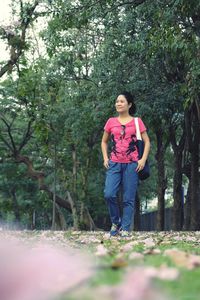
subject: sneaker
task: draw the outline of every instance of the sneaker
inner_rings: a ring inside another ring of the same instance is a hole
[[[129,237],[130,237],[130,233],[129,232],[125,230],[121,230],[120,232],[120,236],[124,238]]]
[[[110,236],[115,236],[119,234],[119,231],[121,226],[119,223],[118,225],[113,223],[111,228],[110,231]]]

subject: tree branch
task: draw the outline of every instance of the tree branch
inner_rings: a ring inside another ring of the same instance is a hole
[[[45,180],[46,174],[45,176],[44,172],[37,171],[33,168],[33,164],[29,157],[17,154],[15,157],[15,158],[18,163],[23,163],[27,166],[28,170],[28,175],[33,179],[39,180],[38,181],[39,185],[39,189],[47,192],[51,200],[53,200],[53,193],[44,182]],[[60,206],[66,209],[71,213],[72,212],[71,205],[69,202],[69,201],[63,199],[57,195],[56,196],[56,203]]]
[[[30,23],[31,23],[34,12],[40,1],[36,0],[34,4],[26,10],[27,16],[22,19],[21,22],[21,29],[22,29],[20,37],[20,45],[10,45],[11,47],[11,53],[10,58],[6,64],[0,69],[0,77],[2,77],[7,71],[11,71],[13,67],[17,62],[20,56],[22,55],[25,43],[26,31]],[[23,10],[23,5],[22,1],[20,1],[20,5],[22,10]],[[15,34],[14,37],[17,37]]]
[[[28,123],[27,129],[23,139],[18,149],[18,151],[19,153],[22,149],[27,143],[31,137],[32,134],[31,127],[33,121],[31,119]]]
[[[12,151],[12,152],[16,152],[16,148],[13,137],[11,133],[11,125],[8,124],[8,123],[2,115],[3,114],[0,114],[2,122],[6,125],[8,133],[12,146],[12,148],[7,142],[5,143],[5,140],[2,136],[1,138],[7,146],[9,145],[9,149],[13,150]]]

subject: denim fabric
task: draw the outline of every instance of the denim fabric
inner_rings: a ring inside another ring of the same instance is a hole
[[[133,220],[135,207],[135,198],[138,185],[138,173],[136,172],[137,162],[127,163],[121,163],[109,161],[109,167],[106,173],[106,179],[105,183],[104,196],[106,200],[111,220],[112,223],[117,224],[121,224],[122,230],[129,231],[130,227]],[[123,212],[122,219],[120,216],[119,208],[117,202],[117,193],[119,189],[121,183],[122,184],[123,190]]]

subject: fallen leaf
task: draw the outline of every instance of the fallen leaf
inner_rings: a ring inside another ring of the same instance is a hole
[[[154,247],[155,245],[155,243],[153,239],[152,238],[148,238],[142,241],[145,245],[147,247]]]
[[[179,276],[179,271],[175,268],[170,268],[165,266],[161,266],[157,271],[156,275],[153,277],[156,277],[162,280],[174,280],[178,278]]]
[[[103,236],[103,240],[110,240],[111,239],[110,234],[111,233],[105,233]]]
[[[117,269],[125,267],[128,265],[127,261],[123,258],[117,258],[112,262],[111,267],[113,269]]]
[[[132,250],[133,248],[132,244],[130,243],[128,243],[124,245],[119,249],[123,252],[128,252]]]
[[[146,268],[137,268],[132,271],[129,271],[127,275],[125,277],[123,283],[114,289],[113,290],[113,299],[118,300],[165,300],[165,298],[163,294],[162,295],[156,290],[154,288],[152,284],[151,276],[147,275]]]
[[[95,253],[96,256],[104,256],[108,254],[108,250],[101,244],[97,246],[97,251]]]
[[[85,238],[81,237],[79,239],[80,243],[85,244],[97,243],[101,243],[101,240],[96,238],[97,237],[89,237],[91,236],[87,237],[88,236],[84,237]]]
[[[182,267],[186,267],[188,269],[192,269],[200,266],[200,256],[192,254],[187,253],[183,251],[181,251],[177,249],[168,249],[166,250],[165,250],[164,254],[170,257],[174,263],[178,266]]]
[[[148,249],[143,252],[144,254],[153,255],[161,254],[161,250],[159,249]]]
[[[144,255],[138,252],[132,252],[131,254],[130,252],[129,259],[132,260],[143,260],[144,259]]]

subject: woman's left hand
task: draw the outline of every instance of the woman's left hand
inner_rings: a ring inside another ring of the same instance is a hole
[[[139,159],[141,160],[138,160],[138,165],[136,169],[137,172],[141,171],[144,167],[145,166],[145,162],[147,162],[143,159]]]

